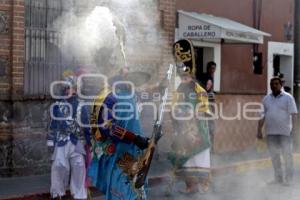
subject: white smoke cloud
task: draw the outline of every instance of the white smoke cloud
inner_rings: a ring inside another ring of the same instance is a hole
[[[73,59],[79,60],[86,63],[92,64],[96,64],[96,58],[99,51],[105,49],[103,52],[108,58],[109,54],[108,53],[114,49],[118,48],[118,46],[121,42],[117,36],[116,27],[113,22],[113,18],[112,14],[108,8],[104,7],[97,6],[89,13],[85,15],[81,16],[76,16],[73,10],[66,14],[56,22],[56,27],[61,27],[62,33],[62,43],[61,48],[63,53],[63,57],[68,60]]]
[[[67,63],[75,60],[81,63],[89,64],[96,67],[101,73],[110,74],[127,65],[125,55],[138,57],[142,60],[147,53],[154,53],[153,49],[149,49],[147,44],[159,44],[159,31],[157,27],[157,18],[152,16],[158,15],[155,5],[155,1],[124,0],[117,0],[105,1],[95,1],[91,7],[90,5],[78,12],[79,8],[74,4],[69,4],[74,6],[54,23],[56,28],[62,31],[62,43],[60,48]]]
[[[80,39],[85,39],[82,42],[86,41],[86,47],[84,47],[90,51],[90,52],[98,50],[102,47],[113,47],[117,46],[118,42],[118,38],[116,36],[116,28],[114,24],[113,23],[113,18],[112,14],[109,9],[105,7],[101,7],[97,6],[91,13],[92,14],[88,15],[82,27],[82,33],[80,33],[86,37]]]

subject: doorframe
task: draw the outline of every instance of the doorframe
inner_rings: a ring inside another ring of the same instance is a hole
[[[196,47],[206,47],[213,48],[214,52],[214,58],[213,60],[216,64],[217,65],[216,70],[214,76],[214,91],[219,92],[220,92],[221,88],[221,44],[219,43],[213,43],[200,41],[196,40],[192,40],[193,45]],[[204,67],[206,67],[205,65]]]
[[[270,83],[270,80],[273,76],[274,71],[273,66],[273,57],[274,55],[291,56],[292,62],[292,72],[295,70],[294,69],[294,45],[293,43],[289,43],[277,42],[270,41],[269,43],[268,41],[268,61],[267,86],[267,93],[270,93],[271,91],[269,81]],[[292,76],[292,80],[294,80],[294,74],[292,73],[291,75]],[[291,93],[293,94],[293,86],[291,89]]]

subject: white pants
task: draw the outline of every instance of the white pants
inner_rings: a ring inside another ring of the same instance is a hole
[[[84,156],[82,154],[75,152],[75,145],[69,141],[66,145],[62,147],[56,147],[52,158],[53,160],[51,171],[51,188],[50,190],[52,198],[64,196],[69,182],[70,177],[70,188],[72,196],[76,199],[87,199],[87,189],[85,186],[86,170]]]

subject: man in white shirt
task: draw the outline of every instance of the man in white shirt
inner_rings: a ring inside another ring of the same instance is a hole
[[[294,126],[296,121],[296,116],[298,112],[294,98],[289,94],[282,90],[282,81],[279,77],[271,78],[270,84],[272,93],[264,97],[263,102],[264,111],[262,119],[259,121],[258,126],[257,139],[263,139],[262,128],[265,123],[265,129],[266,131],[268,148],[270,153],[275,174],[275,179],[274,183],[282,183],[288,185],[292,182],[293,174],[292,135],[294,134],[295,130]],[[282,154],[285,166],[285,173],[283,173],[281,160],[280,156]]]

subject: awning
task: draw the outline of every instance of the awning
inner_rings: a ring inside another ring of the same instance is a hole
[[[177,31],[179,39],[193,39],[207,41],[221,42],[222,41],[226,43],[253,43],[262,44],[263,42],[264,36],[272,36],[269,34],[264,32],[229,19],[206,14],[192,12],[188,12],[180,10],[178,12],[178,18],[179,26]]]

